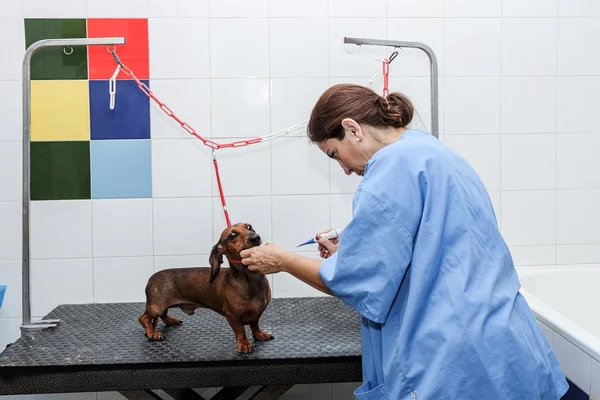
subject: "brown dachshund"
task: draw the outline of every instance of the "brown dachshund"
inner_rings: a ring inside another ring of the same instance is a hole
[[[253,352],[254,348],[247,338],[245,325],[250,325],[254,339],[258,341],[272,340],[274,336],[259,329],[259,319],[270,302],[271,292],[267,277],[259,272],[251,272],[241,261],[240,252],[245,249],[260,245],[262,242],[260,237],[248,223],[238,223],[224,230],[219,240],[212,249],[209,259],[210,267],[180,268],[167,269],[157,272],[149,278],[145,291],[147,300],[145,312],[138,319],[146,331],[146,336],[151,340],[163,340],[165,335],[155,330],[159,316],[167,326],[182,324],[181,320],[167,315],[167,309],[177,307],[189,315],[193,315],[196,308],[209,308],[224,316],[234,332],[237,343],[237,351],[243,353]],[[227,258],[231,267],[220,272],[224,254]]]

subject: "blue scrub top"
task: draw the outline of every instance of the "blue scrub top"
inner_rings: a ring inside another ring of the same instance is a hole
[[[353,198],[353,218],[340,236],[338,252],[323,262],[318,273],[332,293],[361,314],[363,384],[355,392],[356,399],[436,399],[464,399],[509,400],[558,399],[566,393],[568,385],[549,344],[525,300],[519,292],[520,285],[510,252],[501,235],[489,195],[478,175],[462,157],[429,134],[419,130],[409,130],[397,141],[379,150],[367,163],[364,176]]]

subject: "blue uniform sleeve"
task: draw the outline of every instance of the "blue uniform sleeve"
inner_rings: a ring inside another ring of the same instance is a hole
[[[355,195],[353,203],[353,218],[340,236],[338,251],[322,263],[319,272],[320,277],[333,294],[366,318],[375,322],[384,323],[397,294],[402,280],[412,258],[413,237],[396,217],[375,197],[369,193],[359,189]]]

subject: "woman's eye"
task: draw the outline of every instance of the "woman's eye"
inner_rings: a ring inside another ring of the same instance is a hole
[[[229,239],[232,240],[236,238],[237,236],[237,234],[236,233],[232,233],[229,235]]]

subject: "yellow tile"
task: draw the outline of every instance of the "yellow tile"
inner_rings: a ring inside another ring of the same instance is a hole
[[[31,84],[31,141],[77,141],[90,140],[89,88],[87,80],[33,80]]]

